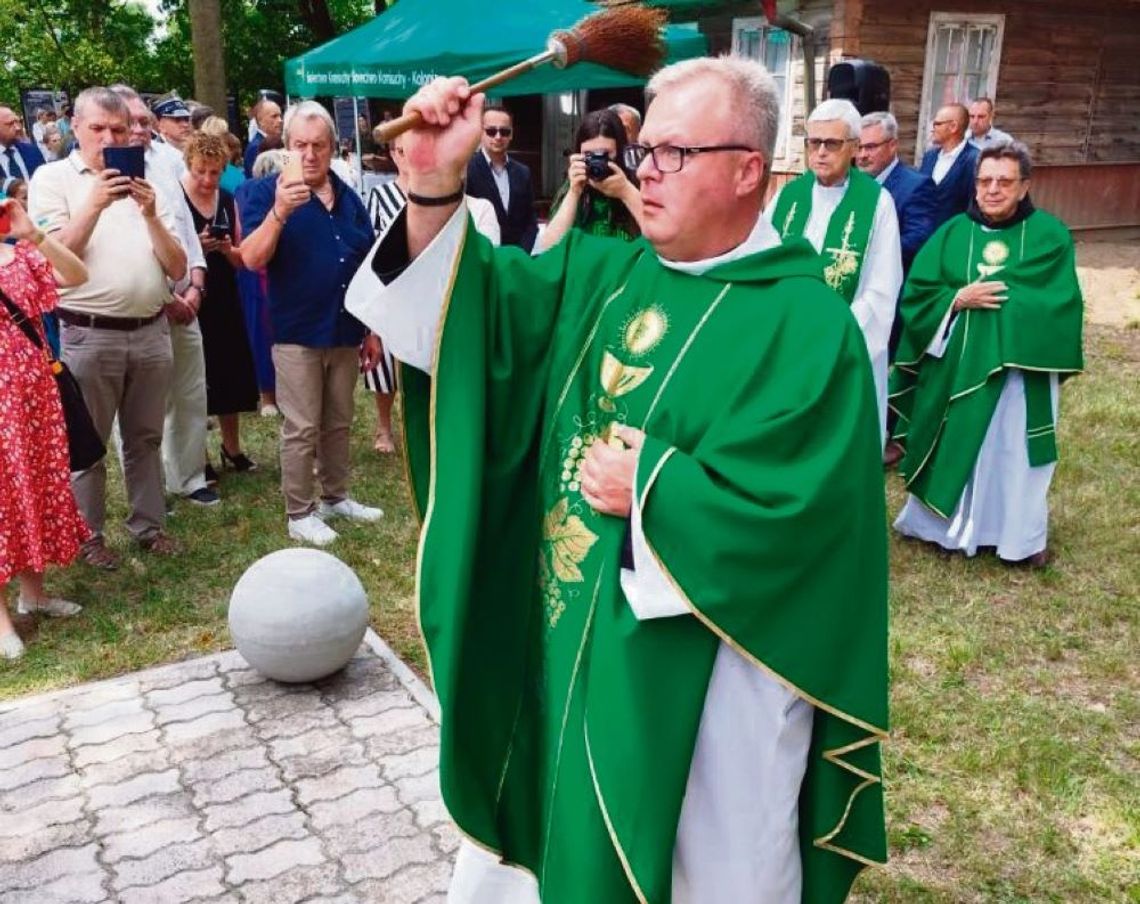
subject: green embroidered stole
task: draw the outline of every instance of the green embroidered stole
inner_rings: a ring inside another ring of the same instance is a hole
[[[875,180],[853,167],[849,172],[847,190],[830,218],[825,235],[821,255],[825,261],[825,281],[851,304],[858,285],[881,188]],[[773,225],[783,239],[803,236],[811,215],[815,174],[808,171],[782,188],[772,220]]]

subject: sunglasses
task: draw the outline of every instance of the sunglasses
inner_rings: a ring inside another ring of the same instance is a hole
[[[830,138],[826,139],[816,138],[805,138],[805,146],[812,152],[818,152],[822,146],[830,153],[837,153],[848,143],[856,139],[844,139]]]
[[[487,136],[493,138],[497,135],[504,138],[508,138],[511,137],[513,130],[511,127],[487,127],[483,129]]]

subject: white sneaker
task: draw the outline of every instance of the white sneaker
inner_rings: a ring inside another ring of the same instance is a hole
[[[75,616],[82,611],[82,607],[75,603],[57,598],[51,598],[37,604],[29,603],[20,596],[17,606],[17,612],[22,615],[31,615],[38,614],[58,618]]]
[[[0,636],[0,658],[11,660],[19,659],[24,654],[25,648],[23,643],[19,637],[14,631]]]
[[[384,515],[383,510],[378,507],[371,507],[363,505],[350,498],[346,498],[332,505],[322,500],[319,506],[318,513],[322,518],[338,516],[354,521],[365,522],[374,522],[380,520]]]
[[[288,519],[288,534],[291,539],[317,546],[326,546],[335,541],[339,535],[313,513],[302,519]]]
[[[260,416],[264,418],[274,418],[280,416],[280,411],[276,405],[272,403],[268,403],[261,406],[259,412]]]

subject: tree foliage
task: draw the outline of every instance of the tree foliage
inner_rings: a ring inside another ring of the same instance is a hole
[[[0,68],[0,103],[17,104],[21,87],[62,88],[74,93],[89,85],[125,82],[146,91],[178,90],[183,96],[193,96],[193,61],[187,0],[164,0],[154,16],[140,0],[0,0],[0,45],[5,48],[8,63]],[[367,21],[386,0],[220,0],[228,89],[245,102],[261,87],[281,87],[284,61]]]

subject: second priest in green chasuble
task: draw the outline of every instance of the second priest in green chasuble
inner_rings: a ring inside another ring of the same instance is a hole
[[[378,332],[401,363],[409,473],[423,521],[418,569],[418,611],[442,713],[440,775],[443,800],[465,837],[448,900],[574,904],[843,901],[858,871],[886,857],[879,749],[887,731],[887,644],[885,511],[873,384],[861,333],[846,304],[824,281],[819,257],[805,241],[784,244],[759,216],[765,164],[776,132],[741,125],[740,110],[775,108],[775,89],[762,67],[746,61],[702,60],[671,67],[655,78],[638,172],[648,212],[646,238],[630,243],[573,232],[539,258],[492,247],[472,230],[464,208],[432,221],[433,199],[411,202],[354,281],[349,308]],[[447,149],[478,138],[477,111],[466,109],[446,126],[409,131],[403,144],[423,186],[447,185]],[[422,91],[410,105],[422,110],[464,98],[455,82],[441,81]],[[606,502],[626,474],[624,511]],[[424,222],[439,232],[416,246]]]
[[[1043,563],[1047,544],[1047,493],[1058,456],[1055,427],[1060,380],[1082,369],[1083,303],[1076,272],[1073,241],[1066,226],[1046,212],[1035,210],[1028,197],[1031,163],[1024,146],[1014,143],[989,147],[979,155],[977,196],[969,211],[943,224],[916,256],[899,306],[903,329],[892,382],[891,404],[899,414],[895,436],[907,452],[899,467],[910,495],[894,526],[898,531],[972,556],[979,547],[994,547],[1000,559]]]

